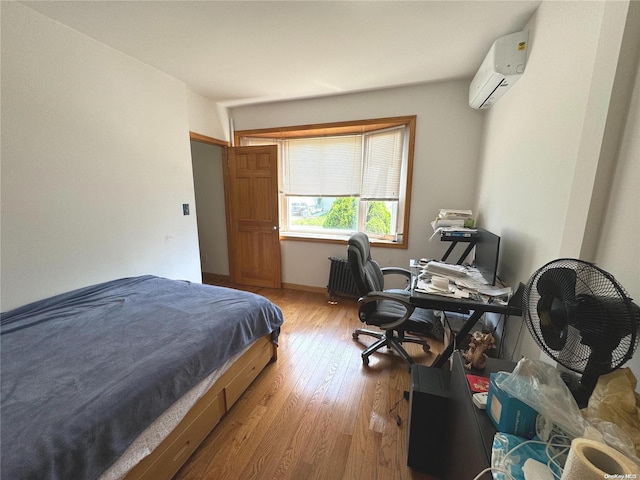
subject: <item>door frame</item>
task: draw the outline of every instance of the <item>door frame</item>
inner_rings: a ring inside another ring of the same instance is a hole
[[[189,140],[212,145],[222,147],[222,158],[223,180],[224,194],[225,204],[224,208],[225,212],[225,223],[227,230],[227,252],[229,267],[229,281],[236,284],[235,269],[236,258],[233,257],[235,250],[233,246],[232,230],[230,210],[229,171],[229,167],[227,162],[228,154],[228,149],[233,147],[230,142],[218,139],[191,131],[189,131]],[[281,265],[278,277],[281,286]],[[278,231],[279,233],[279,224]]]
[[[230,142],[218,139],[204,135],[191,131],[189,131],[189,136],[190,140],[202,143],[223,147],[227,147],[231,146]]]
[[[189,137],[190,141],[206,144],[222,148],[224,155],[224,149],[230,146],[230,142],[201,134],[189,130]],[[227,195],[226,193],[227,187],[227,178],[225,177],[224,160],[223,163],[223,181],[225,205],[224,204],[225,214],[225,223],[228,229]],[[229,268],[230,273],[228,276],[222,275],[207,274],[207,278],[211,281],[217,280],[219,281],[226,282],[231,281],[231,269]],[[203,282],[205,279],[205,272],[202,271],[202,266],[200,267]],[[229,250],[229,246],[227,243],[227,257],[228,263],[230,254]],[[198,210],[196,204],[196,215],[198,215]]]

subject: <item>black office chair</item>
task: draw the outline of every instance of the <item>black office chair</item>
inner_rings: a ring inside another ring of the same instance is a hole
[[[366,234],[359,232],[352,235],[348,242],[348,263],[361,297],[359,301],[359,317],[362,322],[379,328],[383,331],[375,331],[361,328],[357,328],[352,335],[354,339],[358,339],[359,335],[367,335],[379,339],[361,353],[364,365],[368,365],[370,355],[385,345],[392,349],[409,364],[409,370],[414,362],[402,346],[405,342],[416,343],[423,346],[424,351],[430,351],[425,335],[443,341],[444,329],[433,311],[417,308],[409,302],[410,294],[410,285],[404,290],[400,289],[384,290],[384,275],[393,274],[405,275],[410,281],[412,275],[408,269],[393,267],[380,268],[376,261],[371,258],[369,240]]]

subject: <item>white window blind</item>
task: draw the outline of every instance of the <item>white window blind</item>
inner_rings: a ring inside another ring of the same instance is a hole
[[[255,145],[278,144],[281,170],[281,191],[286,195],[316,197],[359,197],[364,200],[397,201],[400,196],[400,186],[403,160],[405,155],[405,139],[406,127],[402,126],[363,134],[355,134],[335,136],[271,139],[255,137],[243,137],[242,145]]]
[[[404,146],[404,127],[400,127],[382,131],[366,134],[365,146],[364,167],[362,178],[362,183],[360,195],[362,200],[370,200],[393,201],[399,199],[401,174]]]
[[[362,168],[362,137],[358,135],[323,137],[285,140],[284,147],[284,162],[283,193],[290,195],[315,196],[360,196],[360,191]]]

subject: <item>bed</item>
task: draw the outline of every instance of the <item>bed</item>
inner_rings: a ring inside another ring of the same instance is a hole
[[[277,339],[283,319],[280,309],[265,298],[248,292],[150,276],[117,280],[83,288],[24,306],[1,315],[1,477],[13,479],[150,479],[171,478],[262,369],[275,358]]]

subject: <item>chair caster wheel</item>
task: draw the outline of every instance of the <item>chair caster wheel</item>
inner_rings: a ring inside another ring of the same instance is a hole
[[[425,353],[429,353],[430,351],[430,345],[426,344],[425,346],[424,344],[422,348]]]
[[[358,334],[354,332],[353,334],[352,332],[352,337],[355,341],[356,340],[360,337],[359,336]]]
[[[369,359],[368,357],[364,357],[362,358],[363,364],[364,366],[368,366],[369,364]]]

